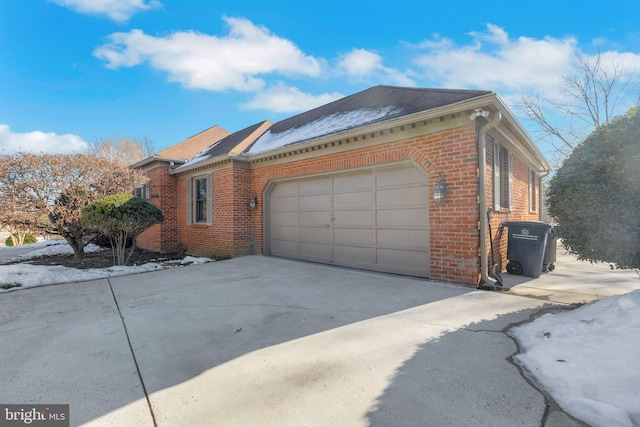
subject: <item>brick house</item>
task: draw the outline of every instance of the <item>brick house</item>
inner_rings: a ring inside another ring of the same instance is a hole
[[[189,161],[172,162],[158,155],[134,165],[145,169],[150,180],[150,200],[162,209],[167,219],[164,224],[142,234],[137,242],[141,247],[168,252],[180,244],[194,255],[231,257],[249,254],[262,254],[421,277],[461,284],[493,283],[491,259],[500,264],[505,257],[506,239],[496,242],[495,252],[491,258],[489,225],[494,232],[502,221],[541,219],[541,179],[551,168],[517,120],[497,95],[488,91],[408,88],[377,86],[276,123],[265,121],[219,138]],[[486,212],[491,211],[490,225]]]

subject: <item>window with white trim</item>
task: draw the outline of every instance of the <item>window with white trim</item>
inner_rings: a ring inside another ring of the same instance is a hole
[[[494,146],[494,206],[495,210],[507,209],[511,210],[513,205],[512,198],[512,155],[508,150],[495,141]]]
[[[540,179],[538,174],[536,171],[529,169],[529,206],[530,212],[534,213],[539,211],[540,189]]]
[[[151,183],[147,182],[146,183],[135,188],[134,192],[134,196],[140,198],[140,199],[149,200],[150,198],[150,184]]]
[[[200,176],[191,178],[187,180],[187,224],[199,224],[212,225],[213,208],[212,187],[212,176],[210,174]]]

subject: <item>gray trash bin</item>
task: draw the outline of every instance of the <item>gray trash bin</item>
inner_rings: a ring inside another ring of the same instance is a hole
[[[509,261],[506,267],[508,274],[523,275],[528,277],[537,278],[542,274],[548,237],[552,227],[551,225],[540,221],[510,221],[502,224],[508,228],[508,238],[507,257]]]
[[[552,228],[548,235],[544,254],[543,267],[542,272],[550,271],[554,271],[555,267],[557,248],[557,239]]]

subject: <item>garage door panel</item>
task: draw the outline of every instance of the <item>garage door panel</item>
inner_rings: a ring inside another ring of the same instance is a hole
[[[298,241],[298,230],[297,226],[278,226],[274,225],[271,229],[271,238],[281,240],[287,240]]]
[[[271,220],[271,226],[290,226],[297,223],[298,212],[297,211],[286,211],[278,212],[277,215],[272,215]]]
[[[329,227],[331,224],[331,219],[332,215],[331,211],[303,211],[299,213],[299,221],[300,225],[312,225],[325,226]]]
[[[270,196],[272,199],[276,197],[291,195],[298,195],[298,182],[293,182],[285,182],[279,183],[271,190]]]
[[[374,200],[374,195],[373,191],[369,190],[370,191],[362,191],[342,193],[338,193],[334,194],[333,199],[333,207],[337,209],[346,208],[354,208],[363,207],[372,208]]]
[[[289,241],[285,240],[271,239],[271,252],[273,255],[280,256],[290,257],[294,258],[297,257],[298,251],[298,245],[297,241]]]
[[[355,263],[363,265],[372,264],[375,262],[375,249],[370,247],[364,247],[346,246],[336,245],[334,248],[334,259],[339,260],[336,262],[342,265],[354,266]]]
[[[330,193],[332,190],[332,181],[331,177],[322,177],[320,178],[304,180],[300,181],[299,186],[299,190],[300,194],[317,193]]]
[[[300,255],[306,259],[310,259],[323,260],[322,262],[328,262],[331,260],[332,248],[330,244],[324,244],[304,242],[300,242],[299,249],[300,247]]]
[[[299,204],[300,210],[313,210],[324,209],[326,210],[331,209],[332,204],[331,195],[321,194],[323,195],[319,195],[299,196]]]
[[[382,226],[407,226],[428,227],[429,223],[429,214],[427,208],[400,208],[396,209],[379,209],[376,213],[377,225]]]
[[[271,207],[270,205],[272,211],[277,212],[294,210],[297,211],[298,207],[298,195],[294,196],[282,197],[271,198],[270,201]]]
[[[364,172],[351,174],[339,175],[334,176],[334,183],[333,187],[334,191],[349,190],[357,189],[362,188],[372,188],[374,185],[374,175],[372,171],[366,171]]]
[[[324,228],[314,227],[302,227],[302,225],[299,229],[299,235],[300,241],[309,242],[332,243],[332,230],[328,227]]]
[[[401,188],[393,189],[379,190],[376,192],[377,206],[421,205],[428,204],[429,198],[428,188],[425,186],[420,186],[418,187]]]
[[[378,264],[419,268],[423,266],[426,269],[429,265],[429,253],[425,251],[395,250],[397,249],[378,249],[377,252]]]
[[[388,229],[377,229],[377,246],[418,247],[424,247],[426,241],[428,244],[429,238],[429,234],[427,230],[418,230],[412,229],[408,230]]]
[[[374,212],[371,210],[350,210],[348,211],[334,211],[334,216],[333,225],[337,227],[353,226],[364,227],[370,227],[374,226]]]
[[[335,227],[333,236],[335,244],[352,244],[373,246],[375,243],[375,233],[373,229],[367,228],[358,229],[348,228],[339,228]]]

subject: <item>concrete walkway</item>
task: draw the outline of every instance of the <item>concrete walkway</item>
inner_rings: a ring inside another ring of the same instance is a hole
[[[624,294],[640,288],[640,278],[635,271],[612,269],[609,264],[602,263],[594,264],[583,261],[579,261],[562,248],[558,248],[557,255],[556,269],[551,272],[543,273],[539,278],[535,279],[522,276],[514,276],[504,272],[502,276],[504,280],[504,290],[511,294],[544,299],[554,303],[575,304],[585,303],[610,296]]]
[[[569,417],[523,376],[510,359],[518,347],[505,332],[511,325],[526,321],[543,310],[558,308],[545,299],[478,290],[409,278],[257,256],[252,256],[214,263],[88,282],[27,289],[0,295],[0,402],[23,403],[70,403],[71,425],[182,426],[517,426],[577,426],[584,425]],[[554,274],[562,272],[560,261]]]

